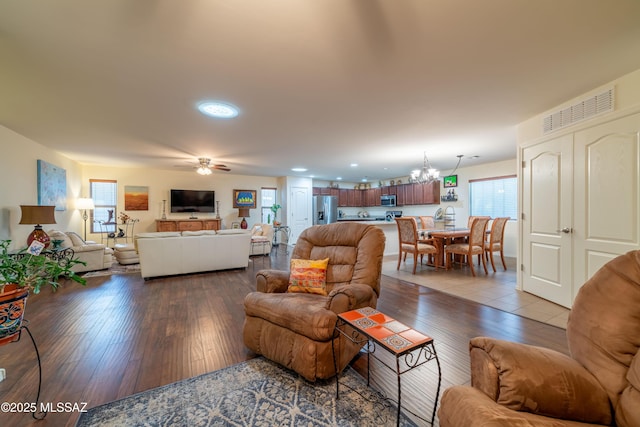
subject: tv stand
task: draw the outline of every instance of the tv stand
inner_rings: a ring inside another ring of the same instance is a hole
[[[172,219],[156,220],[156,231],[189,231],[212,230],[219,230],[221,220],[213,218],[195,219]]]

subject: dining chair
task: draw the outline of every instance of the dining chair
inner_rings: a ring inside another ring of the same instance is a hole
[[[480,218],[484,218],[491,219],[491,217],[489,216],[470,216],[469,215],[468,220],[467,228],[471,229],[473,223],[475,219]]]
[[[490,220],[491,220],[491,216],[469,216],[468,218],[467,229],[471,229],[473,222],[476,218],[486,218]],[[480,257],[485,255],[483,254],[477,256],[477,264],[480,265],[481,261]],[[466,237],[460,241],[456,241],[455,243],[465,242],[469,241],[468,237]],[[463,261],[466,262],[466,257],[462,257]]]
[[[503,252],[504,245],[503,243],[505,226],[510,217],[498,217],[493,220],[489,240],[485,242],[485,257],[490,260],[494,272],[496,272],[493,256],[493,252],[499,252],[504,270],[507,270]]]
[[[422,229],[426,229],[430,230],[431,229],[435,229],[435,224],[434,217],[432,216],[420,216],[421,226]]]
[[[432,244],[421,242],[418,235],[417,223],[414,217],[399,217],[394,219],[397,224],[399,240],[399,251],[397,269],[398,271],[402,260],[406,261],[406,257],[408,253],[412,253],[414,261],[413,270],[413,274],[415,274],[417,264],[418,256],[419,254],[421,263],[425,254],[431,255],[435,255],[437,251],[436,247]]]
[[[484,246],[486,230],[489,220],[488,216],[483,218],[475,218],[471,226],[469,236],[469,241],[466,243],[456,243],[445,246],[445,254],[447,265],[447,269],[451,267],[451,259],[453,254],[465,255],[468,264],[474,277],[476,276],[473,259],[473,255],[480,255],[485,274],[488,274],[488,272],[484,255]]]

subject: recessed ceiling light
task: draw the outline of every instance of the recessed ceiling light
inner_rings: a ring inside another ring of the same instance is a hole
[[[336,177],[336,180],[342,180],[342,177]]]
[[[208,101],[204,102],[201,102],[197,107],[200,112],[208,116],[216,118],[233,118],[239,115],[239,110],[235,106],[228,104],[215,101]]]
[[[295,172],[306,172],[307,170],[306,168],[297,167],[290,169]]]
[[[358,164],[356,163],[352,163],[351,162],[350,167],[358,167]]]

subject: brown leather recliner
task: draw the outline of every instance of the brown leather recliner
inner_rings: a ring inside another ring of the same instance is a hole
[[[246,314],[243,333],[245,345],[254,352],[295,371],[308,380],[313,382],[317,378],[325,379],[335,375],[332,347],[334,339],[338,357],[338,369],[342,370],[360,350],[360,346],[353,344],[341,336],[334,338],[334,328],[338,313],[369,306],[375,308],[380,291],[380,282],[385,240],[384,232],[378,227],[360,223],[336,223],[311,227],[301,232],[290,259],[319,260],[329,258],[326,282],[328,296],[308,293],[288,293],[289,271],[262,270],[257,273],[257,292],[251,292],[245,297],[244,304]]]
[[[560,426],[615,425],[619,427],[640,426],[640,279],[640,251],[633,251],[616,258],[605,265],[581,288],[574,302],[567,326],[567,336],[571,357],[546,349],[482,337],[472,339],[470,343],[471,371],[471,386],[454,386],[444,391],[438,415],[441,427],[488,426]]]

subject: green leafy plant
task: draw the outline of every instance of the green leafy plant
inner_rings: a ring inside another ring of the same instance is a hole
[[[281,205],[279,204],[275,204],[270,207],[270,208],[274,215],[274,222],[276,219],[278,210],[281,209]]]
[[[86,263],[77,259],[64,260],[66,259],[56,260],[43,255],[33,255],[28,252],[26,248],[14,253],[9,253],[9,247],[12,240],[0,240],[0,293],[4,291],[5,284],[14,284],[21,288],[25,288],[35,294],[39,293],[42,287],[47,285],[51,286],[54,291],[59,287],[59,277],[65,277],[82,285],[86,285],[86,280],[70,269],[77,264],[87,265]]]

